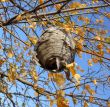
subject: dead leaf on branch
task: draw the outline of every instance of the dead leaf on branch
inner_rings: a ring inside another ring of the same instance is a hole
[[[67,64],[66,67],[72,74],[73,78],[76,73],[76,70],[74,68],[75,64],[73,63],[69,64]]]
[[[61,87],[62,86],[63,86],[66,80],[65,79],[64,75],[60,73],[49,73],[48,76],[49,79],[53,79],[54,83],[55,81],[57,85]]]
[[[8,80],[13,83],[15,84],[15,81],[17,77],[18,76],[16,71],[17,69],[16,70],[16,65],[10,64],[10,68],[9,68],[8,72],[7,76],[8,74]]]

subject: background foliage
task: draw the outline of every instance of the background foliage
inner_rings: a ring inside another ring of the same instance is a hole
[[[51,106],[58,107],[110,107],[110,70],[110,27],[110,4],[109,0],[0,0],[0,106],[3,107],[53,107]],[[68,33],[72,36],[76,44],[76,51],[75,62],[71,63],[66,66],[71,74],[69,78],[65,72],[57,73],[51,73],[47,71],[32,61],[34,58],[34,45],[36,45],[40,36],[44,30],[50,26],[50,25],[62,27]]]

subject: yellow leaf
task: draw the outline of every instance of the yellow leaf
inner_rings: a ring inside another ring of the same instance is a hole
[[[93,5],[94,3],[98,3],[98,0],[92,0]]]
[[[0,68],[5,61],[4,59],[0,59]]]
[[[10,0],[0,0],[0,2],[8,2]]]
[[[91,97],[90,95],[89,100],[91,103],[94,101],[94,97],[92,96]]]
[[[103,46],[100,42],[97,46],[97,47],[99,50],[104,48],[103,47]]]
[[[22,20],[22,15],[21,14],[17,16],[16,19],[18,21]]]
[[[105,21],[101,19],[99,19],[101,20],[97,19],[96,18],[96,23],[99,23],[101,24]]]
[[[78,102],[76,98],[71,99],[73,100],[74,105],[76,105]]]
[[[88,104],[85,100],[84,102],[84,106],[82,107],[88,107]]]
[[[33,37],[28,37],[31,42],[32,42],[35,46],[38,40],[35,36]]]
[[[78,8],[82,6],[83,5],[79,2],[72,2],[74,3],[70,4],[70,8]]]
[[[92,59],[89,59],[88,61],[88,65],[91,66],[92,66]]]
[[[38,78],[38,76],[35,70],[36,69],[32,69],[30,72],[31,75],[33,80],[35,81],[33,82],[37,82]]]
[[[96,58],[92,58],[92,60],[94,63],[98,63],[98,60],[100,59]]]
[[[110,17],[110,13],[106,13],[106,15],[109,19]]]
[[[93,82],[96,86],[97,84],[97,80],[95,79],[94,78]]]
[[[40,5],[41,4],[45,1],[43,0],[38,0]]]
[[[14,83],[15,85],[15,81],[17,76],[16,70],[16,66],[12,64],[10,64],[10,66],[7,76],[8,74],[8,79],[9,81]]]
[[[64,74],[58,73],[52,73],[52,77],[50,77],[54,79],[52,80],[57,83],[56,84],[59,86],[61,86],[65,83],[65,79],[63,75]]]
[[[90,85],[85,85],[85,89],[88,90],[90,89]]]
[[[14,55],[12,51],[11,50],[7,52],[9,53],[7,54],[9,58],[12,58]]]
[[[61,96],[57,96],[57,107],[69,107],[69,103],[68,99],[65,99],[65,98]]]
[[[110,48],[106,48],[106,52],[110,54]]]
[[[0,43],[0,49],[2,49],[2,45]]]
[[[61,4],[56,4],[55,6],[56,10],[59,10],[61,8]]]
[[[79,74],[75,74],[74,77],[78,82],[80,79],[81,78]]]
[[[94,95],[95,93],[95,91],[91,89],[88,90],[89,94]]]
[[[110,101],[107,102],[107,107],[110,107]]]
[[[50,107],[53,107],[53,104],[56,104],[56,100],[50,100]]]
[[[66,67],[72,74],[73,76],[77,73],[76,72],[74,68],[74,63],[70,63],[72,64],[67,64]]]

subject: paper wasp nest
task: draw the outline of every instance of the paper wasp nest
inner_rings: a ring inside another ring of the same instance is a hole
[[[64,68],[64,63],[71,63],[73,60],[72,56],[73,58],[74,52],[75,44],[72,38],[73,37],[71,37],[65,33],[60,28],[56,27],[51,27],[47,29],[41,36],[39,40],[39,41],[35,47],[36,48],[35,50],[37,55],[35,56],[38,58],[39,62],[43,68],[44,68],[50,71],[50,72],[54,71],[52,72],[59,72],[63,70]]]

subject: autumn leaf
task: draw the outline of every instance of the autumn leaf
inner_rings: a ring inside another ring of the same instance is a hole
[[[76,70],[74,68],[74,63],[70,63],[72,64],[67,64],[66,67],[72,74],[73,78],[76,73]]]
[[[79,101],[75,98],[72,99],[74,104],[75,106],[78,102]]]
[[[10,0],[0,0],[0,2],[8,2]]]
[[[38,0],[39,4],[42,4],[44,1],[45,0]]]
[[[82,107],[88,107],[89,106],[87,102],[85,100],[84,102],[84,106]]]
[[[3,63],[4,65],[5,60],[4,59],[0,59],[0,67],[1,67]]]
[[[81,77],[80,76],[79,74],[75,74],[74,77],[76,80],[77,81],[79,81]]]
[[[106,48],[106,52],[110,54],[110,48]]]
[[[63,98],[65,97],[59,96],[57,98],[57,107],[69,107],[69,103],[68,99]]]
[[[35,36],[33,37],[28,37],[31,42],[32,42],[35,46],[38,40]]]
[[[59,73],[52,73],[51,79],[52,78],[54,82],[56,82],[57,85],[60,86],[60,87],[64,85],[65,81],[66,81],[64,75]]]
[[[12,58],[14,55],[12,50],[9,50],[7,54],[9,58]]]
[[[36,72],[35,68],[32,68],[30,72],[30,76],[31,75],[34,82],[37,82],[38,80],[38,76]]]
[[[0,49],[2,49],[2,45],[0,43]]]
[[[16,66],[12,64],[10,64],[10,66],[7,76],[8,74],[8,80],[11,82],[15,84],[15,82],[17,75],[16,70]]]
[[[56,10],[59,10],[61,8],[61,4],[56,4],[55,6]]]
[[[95,79],[94,78],[93,82],[96,86],[97,84],[97,80]]]
[[[16,18],[17,22],[18,21],[22,20],[22,15],[20,13]]]
[[[88,65],[91,66],[92,66],[92,59],[89,59],[88,61]]]
[[[99,50],[103,49],[103,46],[100,42],[97,46],[97,47]]]
[[[91,97],[90,95],[89,100],[91,103],[94,101],[94,97],[92,96]]]

